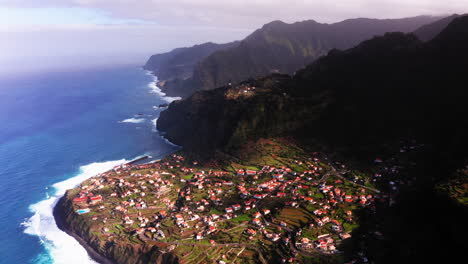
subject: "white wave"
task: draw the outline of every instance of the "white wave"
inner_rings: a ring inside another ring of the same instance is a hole
[[[148,86],[152,91],[152,92],[157,94],[164,100],[169,103],[173,101],[183,99],[180,97],[173,97],[165,96],[167,95],[163,92],[161,90],[157,85],[158,80],[156,76],[155,76],[149,71],[145,71],[145,73],[153,78],[153,81],[148,84]]]
[[[165,109],[168,107],[166,106],[153,106],[153,108],[154,110]]]
[[[118,122],[120,123],[142,123],[146,120],[143,118],[131,118],[127,119],[124,120]]]
[[[64,195],[66,190],[75,187],[85,180],[98,174],[110,170],[115,166],[127,162],[123,158],[122,160],[93,163],[80,167],[79,172],[73,177],[64,181],[54,184],[55,193],[49,197],[48,193],[46,199],[30,206],[33,216],[21,224],[25,227],[24,233],[28,234],[38,236],[54,263],[59,264],[79,264],[96,263],[89,256],[86,251],[75,239],[59,229],[56,224],[53,214],[53,209],[60,198]]]
[[[159,136],[168,144],[174,147],[181,148],[181,147],[171,142],[160,133],[159,134]],[[157,122],[158,118],[156,118],[151,121],[153,124],[153,126],[152,131],[154,132],[160,132],[157,129]]]
[[[155,132],[157,132],[157,122],[158,118],[156,118],[151,121],[153,125],[152,131]]]
[[[173,143],[163,136],[160,137],[168,144],[174,147],[181,148],[182,148],[182,147]]]

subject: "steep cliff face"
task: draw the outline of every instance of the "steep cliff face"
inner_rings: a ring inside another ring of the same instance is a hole
[[[304,123],[316,119],[314,113],[318,112],[326,103],[327,94],[325,93],[313,98],[295,98],[288,95],[283,87],[278,85],[289,81],[290,77],[285,75],[274,75],[264,78],[243,82],[238,86],[221,88],[209,91],[199,92],[187,99],[172,103],[167,111],[162,112],[158,120],[158,129],[165,132],[168,139],[173,142],[183,146],[188,150],[207,154],[216,149],[235,149],[249,139],[279,135],[302,127]],[[307,103],[314,107],[304,108]],[[249,88],[255,90],[245,92]]]
[[[217,44],[210,42],[185,48],[178,48],[166,53],[158,54],[151,56],[144,66],[144,69],[151,71],[164,83],[166,82],[170,82],[169,86],[175,87],[174,90],[177,90],[177,83],[192,77],[194,68],[197,63],[211,54],[217,51],[232,48],[237,46],[239,42],[234,42],[223,44]],[[173,95],[177,95],[171,91]]]
[[[115,240],[112,242],[107,242],[99,236],[102,231],[93,229],[93,223],[90,221],[85,221],[74,211],[70,191],[67,192],[54,208],[54,214],[58,227],[76,238],[87,250],[91,257],[99,262],[104,264],[113,263],[125,264],[129,263],[140,264],[148,263],[167,264],[175,264],[179,263],[178,258],[174,255],[170,253],[164,253],[154,244],[149,243],[133,244],[129,244],[123,241]]]

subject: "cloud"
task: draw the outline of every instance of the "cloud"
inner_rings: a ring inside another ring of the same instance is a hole
[[[257,28],[273,20],[280,20],[291,22],[313,19],[319,22],[334,22],[357,17],[384,18],[395,18],[413,16],[424,14],[435,15],[468,12],[468,1],[450,0],[336,0],[329,1],[307,0],[128,0],[0,0],[0,9],[7,10],[9,17],[0,20],[0,69],[42,66],[99,63],[130,62],[143,64],[149,54],[166,51],[176,47],[189,46],[207,41],[224,42],[241,39]],[[14,12],[26,10],[32,14],[37,10],[36,16],[29,15],[14,17]],[[49,9],[56,9],[55,17],[44,19],[44,15],[53,16]],[[68,19],[63,17],[75,15]]]
[[[235,27],[245,27],[254,28],[273,20],[280,19],[290,22],[307,19],[314,19],[321,22],[333,22],[349,18],[358,17],[393,18],[419,15],[424,14],[432,15],[468,12],[468,1],[450,0],[378,0],[342,0],[326,1],[304,0],[230,0],[224,1],[216,0],[83,0],[3,0],[0,4],[21,7],[71,7],[94,8],[101,10],[116,18],[137,19],[152,21],[167,25],[180,24],[213,25]]]
[[[190,46],[208,41],[213,41],[222,43],[244,38],[251,31],[229,30],[211,27],[193,26],[168,26],[149,24],[130,25],[124,24],[100,25],[78,24],[68,25],[41,25],[37,26],[25,25],[14,28],[0,25],[0,73],[23,72],[28,72],[37,70],[71,68],[98,65],[115,65],[124,64],[143,65],[150,55],[171,50],[178,47]]]

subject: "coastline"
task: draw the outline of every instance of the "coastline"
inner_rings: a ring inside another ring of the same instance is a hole
[[[113,264],[118,263],[101,254],[96,250],[83,238],[73,231],[73,229],[67,224],[66,219],[66,214],[65,210],[67,205],[63,204],[66,200],[66,192],[59,199],[53,208],[53,217],[56,224],[59,229],[67,234],[76,240],[86,251],[91,259],[96,262],[102,264]],[[157,85],[157,77],[151,71],[144,70],[146,75],[152,76],[153,80],[147,85],[151,90],[151,92],[156,94],[163,100],[169,103],[176,100],[180,100],[180,97],[170,97],[163,93]],[[166,138],[163,135],[159,134],[162,139],[168,144],[172,146],[180,148],[181,147],[171,142]],[[152,121],[154,126],[152,130],[154,132],[158,132],[156,128],[157,117]],[[163,155],[165,156],[169,154]]]
[[[65,196],[66,195],[62,196],[54,207],[53,212],[54,219],[56,223],[58,228],[72,237],[85,249],[91,259],[95,261],[100,264],[114,264],[117,263],[113,261],[100,254],[89,245],[85,240],[75,233],[66,225],[66,221],[64,219],[64,215],[62,203],[65,201]]]
[[[176,100],[180,100],[183,98],[179,96],[170,96],[163,92],[161,88],[157,86],[158,82],[158,78],[152,71],[146,70],[143,67],[142,69],[146,75],[151,76],[153,80],[148,86],[150,88],[151,88],[153,93],[157,94],[164,100],[168,103],[170,103]]]

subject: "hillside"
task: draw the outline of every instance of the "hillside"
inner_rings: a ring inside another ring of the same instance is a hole
[[[395,188],[394,205],[363,212],[361,226],[352,236],[357,239],[345,250],[346,254],[361,251],[377,263],[414,262],[431,260],[446,261],[460,257],[466,244],[458,232],[464,229],[467,210],[466,204],[467,188],[466,167],[468,163],[468,131],[467,110],[468,92],[463,84],[468,82],[468,16],[462,16],[453,20],[443,31],[430,41],[422,42],[414,34],[390,33],[365,41],[354,48],[342,51],[335,50],[299,71],[293,76],[273,75],[210,91],[198,92],[186,100],[174,102],[161,115],[158,121],[158,129],[165,132],[168,139],[190,151],[207,155],[221,151],[237,157],[244,154],[247,142],[260,138],[287,136],[299,141],[302,146],[314,146],[329,150],[344,160],[352,161],[363,170],[371,170],[368,162],[372,159],[395,162],[394,153],[407,153],[418,146],[422,148],[414,157],[405,161],[412,168],[391,181],[378,184],[379,188]],[[400,166],[388,165],[386,171],[401,171]],[[450,244],[439,244],[450,236]],[[379,234],[384,234],[386,238],[382,239]]]
[[[449,16],[429,24],[423,26],[419,28],[413,32],[420,40],[424,41],[428,41],[432,39],[436,36],[451,22],[456,18],[460,16],[456,14]]]
[[[226,84],[230,82],[236,83],[251,77],[257,77],[267,75],[273,72],[290,74],[310,63],[334,48],[341,49],[351,48],[359,43],[376,35],[381,35],[387,32],[411,32],[424,25],[435,21],[439,18],[433,17],[420,16],[411,18],[397,19],[368,19],[364,18],[350,19],[341,22],[330,24],[319,23],[311,20],[289,24],[279,21],[274,21],[257,30],[243,40],[235,47],[214,52],[197,63],[191,77],[184,81],[180,79],[172,82],[164,83],[163,91],[172,96],[181,96],[185,97],[197,90],[203,90],[212,89]]]
[[[172,103],[167,111],[163,112],[158,122],[158,129],[166,131],[168,138],[178,144],[195,149],[223,148],[233,144],[232,140],[237,137],[246,138],[262,133],[277,134],[312,130],[318,134],[322,131],[308,127],[327,124],[330,128],[322,132],[331,137],[334,131],[341,131],[336,126],[328,123],[337,123],[351,131],[346,134],[351,138],[359,134],[359,141],[370,143],[374,140],[406,133],[428,137],[427,129],[435,124],[444,124],[458,127],[462,121],[463,101],[466,97],[466,91],[458,84],[467,79],[465,73],[467,52],[464,48],[465,35],[462,29],[457,30],[455,26],[466,18],[455,21],[437,37],[431,41],[424,44],[411,34],[391,33],[365,41],[356,47],[345,51],[334,50],[316,62],[299,71],[291,78],[284,75],[276,75],[249,81],[233,86],[226,86],[212,91],[198,92],[188,99]],[[256,91],[234,98],[228,94],[243,91],[250,87],[255,87]],[[194,131],[193,140],[183,134],[190,129]],[[351,140],[339,136],[341,141]],[[380,133],[372,132],[378,128]]]

